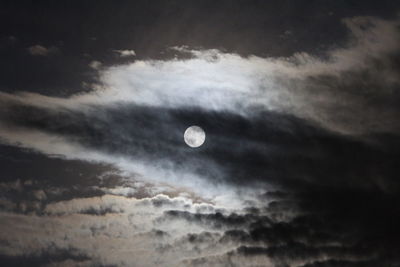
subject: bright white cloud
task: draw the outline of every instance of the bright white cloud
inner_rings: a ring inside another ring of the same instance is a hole
[[[343,21],[350,31],[349,41],[346,47],[329,50],[325,60],[306,53],[298,53],[288,58],[263,58],[255,56],[244,57],[230,53],[223,53],[217,50],[196,51],[183,48],[173,49],[192,53],[193,58],[185,60],[139,60],[129,64],[105,68],[100,71],[101,86],[94,87],[91,93],[80,94],[64,99],[31,94],[15,96],[19,101],[28,102],[33,105],[42,105],[46,107],[60,105],[70,108],[87,109],[89,105],[111,105],[124,102],[140,105],[171,107],[197,107],[214,110],[226,110],[246,115],[252,115],[254,107],[294,114],[297,116],[312,120],[328,128],[347,133],[361,133],[372,130],[381,131],[394,130],[391,121],[396,116],[388,111],[377,110],[374,106],[369,106],[369,111],[362,107],[366,104],[362,96],[362,90],[375,90],[373,94],[382,95],[390,94],[392,89],[368,88],[357,88],[358,92],[349,92],[348,88],[359,87],[352,84],[352,76],[366,71],[371,73],[372,80],[381,80],[385,88],[392,88],[400,83],[398,75],[388,62],[388,58],[397,51],[400,38],[398,29],[399,21],[389,21],[368,17],[355,17]],[[90,65],[93,69],[100,69],[101,63],[94,60]],[[382,66],[377,70],[372,62],[379,59]],[[381,119],[376,122],[375,113],[381,113]],[[334,82],[321,82],[328,77]],[[340,113],[330,111],[337,108]],[[130,50],[117,50],[126,52]]]
[[[116,53],[121,57],[127,57],[136,56],[136,54],[134,50],[114,50],[115,54]]]

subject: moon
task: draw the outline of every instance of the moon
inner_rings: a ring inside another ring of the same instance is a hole
[[[205,142],[206,135],[204,131],[201,127],[197,126],[191,126],[187,128],[184,133],[184,140],[187,145],[194,148],[199,147]]]

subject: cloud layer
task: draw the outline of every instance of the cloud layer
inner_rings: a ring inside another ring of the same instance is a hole
[[[177,54],[176,58],[161,60],[138,60],[122,65],[108,67],[96,61],[92,65],[100,77],[91,90],[67,97],[57,97],[25,92],[0,94],[0,137],[5,155],[0,155],[5,179],[0,185],[1,228],[0,241],[1,261],[13,264],[104,266],[280,266],[312,267],[321,266],[392,266],[400,260],[395,250],[400,233],[397,226],[400,222],[398,204],[399,126],[399,79],[398,74],[399,22],[367,17],[356,17],[343,20],[349,31],[349,40],[343,47],[329,49],[320,55],[297,53],[287,58],[248,56],[214,50],[194,50],[187,47],[170,48]],[[206,131],[207,142],[197,150],[187,147],[183,140],[183,132],[189,125],[199,125]],[[134,56],[133,50],[115,50],[122,56]]]

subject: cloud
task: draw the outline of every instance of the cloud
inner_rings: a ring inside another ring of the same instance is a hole
[[[71,200],[48,203],[44,212],[38,215],[27,215],[1,212],[1,225],[10,231],[0,233],[0,240],[8,240],[6,245],[0,245],[0,253],[7,258],[13,258],[20,261],[30,255],[38,255],[40,259],[42,251],[48,251],[48,259],[56,257],[52,251],[46,249],[51,246],[74,255],[85,255],[85,261],[89,260],[91,264],[130,266],[134,263],[143,266],[152,266],[159,264],[170,266],[179,264],[181,260],[192,255],[205,255],[212,252],[205,248],[199,251],[197,247],[198,242],[194,242],[194,236],[198,236],[197,240],[200,241],[200,235],[204,243],[210,245],[216,240],[203,234],[204,228],[188,223],[173,223],[157,220],[167,209],[188,210],[194,212],[211,212],[199,207],[211,204],[199,203],[194,203],[189,199],[181,197],[170,198],[164,195],[157,195],[151,198],[139,199],[108,195],[102,197],[76,198]],[[170,244],[176,242],[181,245],[182,250],[170,249]],[[69,258],[64,256],[60,261]],[[18,242],[22,238],[24,242]],[[43,224],[47,226],[41,228]]]
[[[173,48],[179,52],[192,54],[191,58],[186,59],[156,60],[138,60],[132,63],[105,68],[100,71],[101,86],[95,87],[92,93],[78,94],[66,99],[49,97],[32,94],[22,94],[18,96],[8,96],[35,105],[53,106],[58,105],[71,108],[86,109],[88,105],[117,105],[122,102],[155,107],[176,108],[199,108],[209,110],[234,112],[246,116],[250,116],[260,109],[292,114],[313,121],[329,129],[348,134],[361,134],[391,132],[399,132],[398,124],[394,123],[399,113],[398,106],[390,104],[398,95],[399,78],[397,74],[396,61],[399,41],[398,20],[391,21],[370,17],[355,17],[342,20],[349,30],[349,41],[342,47],[327,50],[322,57],[300,52],[288,58],[263,58],[255,56],[242,57],[233,53],[223,53],[217,50],[191,50],[185,47]],[[94,61],[90,64],[93,69],[99,69],[101,62]]]
[[[41,45],[35,45],[28,48],[29,53],[34,56],[46,56],[53,53],[57,52],[58,50],[57,48],[52,46],[53,47],[47,48]]]
[[[112,50],[116,53],[121,57],[129,57],[136,56],[136,54],[134,50]]]
[[[236,185],[241,185],[243,190],[260,186],[283,185],[287,186],[295,184],[314,185],[322,184],[335,187],[356,188],[362,187],[396,192],[399,188],[393,185],[395,174],[391,151],[394,145],[385,152],[361,142],[341,135],[334,134],[293,116],[272,112],[264,112],[249,118],[228,112],[217,112],[189,109],[171,109],[121,104],[117,107],[100,107],[92,106],[90,112],[65,109],[47,109],[15,104],[4,108],[2,118],[5,126],[0,131],[3,138],[15,144],[34,149],[50,155],[62,155],[67,158],[109,163],[122,170],[136,175],[139,179],[156,182],[164,182],[177,187],[184,187],[197,193],[206,198],[224,193],[229,196],[237,192]],[[198,151],[191,150],[183,143],[183,133],[187,126],[195,122],[205,129],[209,141]],[[374,175],[375,171],[366,170],[378,170],[385,173],[384,177]],[[382,163],[377,163],[376,158],[387,159]],[[324,179],[318,179],[323,175]]]
[[[71,265],[78,266],[87,266],[94,263],[91,262],[89,257],[72,248],[64,249],[58,249],[50,246],[50,247],[40,252],[27,254],[22,257],[5,255],[0,255],[0,262],[8,266],[62,266],[67,263]]]
[[[376,157],[391,158],[386,154],[365,148],[339,135],[333,136],[328,132],[333,130],[353,134],[397,133],[397,123],[398,107],[385,100],[396,97],[395,91],[398,80],[392,67],[391,55],[395,54],[398,41],[397,20],[389,21],[368,17],[358,17],[344,20],[350,32],[350,40],[344,48],[338,48],[327,51],[325,59],[302,53],[298,53],[289,58],[263,58],[252,56],[245,58],[238,55],[215,50],[197,51],[182,47],[173,49],[193,54],[191,58],[183,60],[146,60],[102,69],[100,73],[103,85],[88,93],[84,93],[65,98],[28,93],[9,94],[1,93],[1,138],[5,141],[52,155],[61,155],[68,158],[110,163],[126,171],[143,176],[148,181],[155,180],[199,190],[209,187],[210,182],[214,185],[222,184],[228,196],[233,191],[225,186],[226,181],[237,183],[263,180],[259,176],[268,177],[267,182],[291,183],[285,177],[297,177],[296,173],[315,174],[323,165],[326,171],[324,183],[338,184],[335,177],[342,177],[349,186],[358,186],[362,184],[357,177],[370,177],[368,187],[395,190],[393,186],[391,160],[387,160],[388,175],[384,179],[361,174],[366,163],[373,168]],[[187,124],[198,123],[205,127],[210,141],[196,157],[183,146],[182,134]],[[350,179],[348,172],[350,159],[337,155],[336,147],[342,147],[344,151],[355,150],[360,162],[352,162],[353,175]],[[342,171],[332,171],[332,160],[340,161]],[[217,193],[220,188],[214,190],[206,189],[205,195]],[[253,161],[245,160],[250,152]],[[285,161],[281,161],[282,153],[286,154]],[[218,157],[219,153],[224,153],[224,158]],[[385,38],[378,38],[383,31]],[[223,147],[230,147],[228,154]],[[372,96],[366,101],[365,94]],[[376,69],[377,62],[383,66]],[[264,165],[275,166],[273,170]],[[290,170],[283,165],[291,165]],[[238,130],[237,125],[245,126]],[[215,127],[215,121],[221,126]],[[207,171],[201,166],[208,166]],[[318,164],[318,169],[312,163]]]
[[[100,68],[102,65],[103,64],[99,61],[93,60],[95,61],[91,61],[89,64],[89,68],[90,66],[91,68],[96,70],[100,69]]]
[[[216,50],[191,50],[185,47],[175,48],[178,52],[191,54],[187,59],[155,60],[139,60],[129,64],[107,67],[95,62],[91,66],[99,71],[101,85],[94,86],[92,91],[65,98],[28,93],[0,93],[0,137],[2,143],[32,149],[63,161],[89,161],[100,169],[94,173],[94,182],[83,181],[77,172],[66,179],[53,178],[51,186],[41,186],[36,182],[26,183],[22,180],[1,184],[1,229],[10,229],[0,235],[8,243],[0,246],[0,252],[8,257],[36,254],[51,245],[61,249],[75,248],[95,263],[132,266],[132,261],[141,266],[167,265],[222,265],[228,262],[242,266],[262,264],[274,266],[307,266],[373,263],[385,258],[396,261],[392,250],[398,235],[398,209],[391,204],[399,202],[396,195],[400,190],[396,172],[398,143],[398,134],[396,97],[399,83],[395,65],[398,42],[398,21],[387,21],[365,16],[343,20],[349,31],[349,42],[343,47],[328,50],[323,58],[300,52],[288,58],[245,57]],[[207,142],[196,151],[185,146],[182,136],[187,125],[201,125],[207,135]],[[110,169],[119,169],[122,176],[117,182],[108,183],[97,176]],[[60,186],[54,180],[71,180],[70,184]],[[360,134],[378,143],[366,143]]]
[[[228,209],[223,206],[202,202],[195,202],[190,198],[181,196],[174,197],[158,194],[143,199],[107,194],[100,197],[78,197],[68,200],[60,200],[45,204],[44,212],[36,214],[16,214],[11,212],[1,211],[0,227],[9,231],[0,232],[0,240],[8,241],[0,244],[1,260],[8,262],[19,262],[33,258],[39,260],[43,258],[50,259],[52,263],[77,261],[85,266],[91,264],[129,266],[134,263],[143,266],[163,265],[168,266],[224,266],[228,262],[242,266],[266,265],[275,266],[341,266],[373,266],[380,262],[392,263],[398,261],[393,244],[398,236],[398,230],[390,225],[389,221],[396,225],[399,219],[395,216],[388,216],[391,212],[395,213],[397,208],[389,205],[399,200],[378,196],[350,194],[354,204],[342,206],[349,198],[344,195],[333,195],[323,191],[319,198],[308,193],[304,196],[281,192],[277,193],[271,192],[265,195],[274,196],[275,202],[268,202],[263,196],[248,204],[251,208]],[[269,206],[282,201],[297,210],[298,214],[291,213],[290,209],[269,210]],[[273,216],[275,212],[290,213],[285,216]],[[5,186],[15,188],[21,187],[10,184]],[[367,209],[360,209],[360,203],[364,204]],[[380,212],[376,210],[383,207],[387,207]],[[62,256],[56,251],[63,251]],[[32,187],[32,195],[36,192]]]

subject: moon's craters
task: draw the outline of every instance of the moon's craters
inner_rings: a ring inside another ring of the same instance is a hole
[[[184,140],[187,145],[194,148],[197,147],[201,146],[204,142],[206,137],[204,130],[201,127],[197,126],[189,126],[184,133]]]

